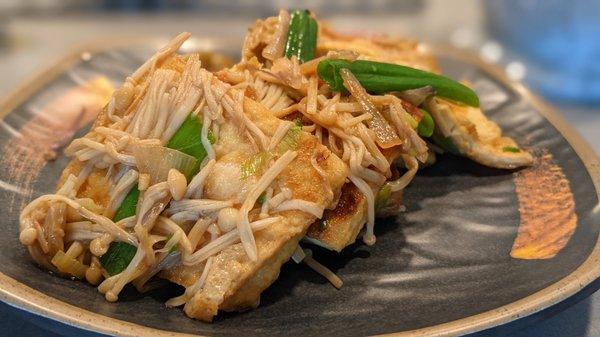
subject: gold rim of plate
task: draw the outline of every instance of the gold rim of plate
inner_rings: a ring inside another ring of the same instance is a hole
[[[573,272],[550,286],[512,303],[475,315],[445,323],[419,329],[388,334],[385,336],[453,336],[475,332],[503,324],[535,313],[553,305],[573,295],[600,276],[600,236],[593,250],[586,260]],[[169,336],[197,336],[191,334],[168,331],[152,328],[95,313],[61,301],[29,287],[0,272],[0,300],[12,306],[76,327],[110,335],[129,336],[149,335],[158,337]],[[425,46],[435,55],[445,55],[461,60],[480,68],[502,84],[516,91],[537,109],[565,138],[583,162],[591,177],[599,200],[600,198],[600,158],[570,124],[550,105],[535,95],[521,83],[511,81],[502,70],[482,60],[472,53],[447,46]],[[28,98],[80,60],[83,53],[93,54],[135,42],[159,46],[166,39],[130,37],[117,40],[100,40],[78,46],[57,62],[27,79],[0,102],[0,120]],[[199,46],[207,46],[207,52],[215,47],[210,40],[197,40]]]

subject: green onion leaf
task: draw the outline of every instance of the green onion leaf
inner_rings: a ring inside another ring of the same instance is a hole
[[[241,168],[241,179],[244,180],[253,175],[261,171],[266,165],[273,156],[268,152],[259,152],[246,160],[242,163]]]
[[[450,153],[457,155],[461,155],[460,151],[458,149],[450,137],[446,137],[442,135],[440,131],[437,129],[435,129],[431,137],[432,142],[437,145],[444,150]]]
[[[282,154],[289,150],[296,150],[297,148],[301,133],[301,126],[295,123],[286,133],[280,142],[278,146],[278,150],[279,154]]]
[[[133,148],[132,153],[135,158],[137,168],[140,174],[148,174],[150,177],[150,184],[155,184],[167,180],[168,172],[172,169],[176,169],[184,175],[189,181],[197,172],[198,164],[198,160],[192,156],[177,150],[157,145],[150,145],[138,144]]]
[[[257,200],[257,203],[261,205],[265,203],[266,201],[266,192],[263,192],[259,197]]]
[[[207,154],[201,140],[201,132],[203,126],[198,117],[190,114],[182,124],[167,144],[167,147],[173,149],[177,150],[196,158],[197,162],[191,173],[191,178],[200,170],[200,166]],[[211,144],[214,144],[216,140],[213,134],[209,131],[208,135],[208,139]]]
[[[522,152],[521,151],[518,147],[506,146],[508,147],[503,147],[503,152],[507,152],[516,153]]]
[[[53,258],[51,259],[51,263],[62,273],[68,274],[81,279],[85,278],[87,267],[76,259],[69,256],[63,251],[57,251]]]
[[[291,18],[289,26],[287,43],[286,44],[285,53],[286,57],[291,58],[292,56],[296,56],[301,64],[314,58],[317,40],[317,33],[318,29],[316,20],[311,16],[309,10],[296,10],[291,13]]]
[[[179,244],[175,244],[168,252],[169,254],[175,252],[179,249]],[[167,235],[169,236],[167,237],[165,242],[167,242],[171,240],[173,236],[173,234],[169,234],[171,235]]]
[[[199,166],[206,156],[206,151],[201,141],[201,136],[202,124],[196,116],[189,115],[168,143],[166,147],[177,150],[193,157],[198,161],[192,171],[192,176],[198,172]],[[130,190],[117,211],[112,220],[116,222],[124,218],[135,215],[138,200],[140,192],[136,185]],[[209,131],[208,138],[211,143],[215,142],[214,136]]]
[[[113,218],[113,222],[117,222],[125,218],[135,215],[136,211],[137,203],[139,198],[140,192],[136,185],[132,187],[132,188],[125,197]]]
[[[122,272],[129,264],[133,258],[137,249],[136,247],[124,242],[112,242],[107,251],[100,259],[101,265],[111,276]],[[117,222],[125,218],[135,215],[140,192],[136,184],[127,194],[113,218],[113,221]]]
[[[277,148],[277,151],[269,152],[265,151],[255,154],[243,162],[241,166],[241,179],[244,180],[251,176],[256,174],[264,168],[274,156],[280,155],[290,150],[297,150],[298,144],[301,134],[302,127],[298,122],[294,122],[294,126],[293,124],[281,140]]]
[[[206,150],[202,144],[201,137],[202,124],[197,116],[189,115],[167,144],[167,147],[179,151],[195,158],[196,160],[194,167],[189,170],[186,175],[189,180],[193,176],[200,170],[200,165],[206,156]],[[105,254],[100,259],[103,268],[111,275],[115,275],[121,272],[128,266],[136,252],[136,247],[124,242],[112,242]],[[137,203],[139,198],[140,192],[136,185],[127,194],[114,216],[113,221],[118,221],[136,214]],[[215,138],[213,134],[209,132],[208,138],[211,143],[215,144]]]
[[[103,268],[112,276],[121,273],[129,264],[133,258],[137,250],[138,249],[134,246],[124,242],[118,242],[116,241],[111,243],[107,251],[100,259]]]
[[[327,219],[319,219],[319,231],[323,231],[327,229],[328,225],[328,223]]]
[[[390,200],[392,192],[391,191],[391,187],[388,185],[384,185],[379,191],[376,196],[375,201],[375,210],[378,211],[386,207],[388,204]]]
[[[136,247],[124,242],[112,242],[107,251],[100,259],[101,265],[111,276],[120,273],[128,266],[136,252]],[[116,222],[128,217],[135,215],[138,200],[140,192],[136,184],[128,193],[121,204],[112,220]]]
[[[420,109],[423,114],[423,115],[417,127],[417,133],[422,137],[431,137],[433,133],[435,127],[435,123],[431,115],[426,111],[422,109]]]
[[[362,86],[370,93],[379,94],[394,91],[402,91],[429,86],[433,87],[439,96],[463,103],[472,106],[479,107],[479,100],[476,94],[473,90],[458,82],[443,76],[409,67],[393,64],[361,60],[351,62],[346,60],[336,59],[322,60],[317,67],[318,76],[330,86],[331,90],[341,92],[346,92],[339,70],[345,68],[349,69],[356,77]]]

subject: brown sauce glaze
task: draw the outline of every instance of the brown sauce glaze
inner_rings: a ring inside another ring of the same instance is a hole
[[[552,154],[546,153],[535,159],[534,166],[515,173],[514,178],[519,204],[520,221],[519,230],[511,251],[511,257],[521,259],[549,259],[554,257],[568,242],[577,227],[577,216],[575,212],[575,203],[569,182],[560,167],[554,163]]]

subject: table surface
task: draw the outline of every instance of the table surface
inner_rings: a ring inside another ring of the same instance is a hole
[[[168,36],[187,29],[200,36],[218,36],[224,38],[239,39],[244,33],[247,25],[253,21],[249,18],[237,20],[225,30],[214,24],[219,18],[200,20],[195,16],[180,13],[175,16],[171,14],[155,15],[114,15],[92,16],[68,15],[61,17],[19,17],[4,22],[0,27],[8,37],[8,43],[0,47],[0,71],[3,75],[0,85],[0,98],[12,89],[34,71],[57,60],[71,46],[98,37],[123,35]],[[376,20],[360,18],[338,18],[334,16],[329,18],[333,25],[348,30],[366,23],[374,31],[396,31],[434,43],[444,43],[452,40],[453,32],[473,32],[474,46],[465,46],[476,50],[487,37],[482,33],[483,18],[480,2],[462,0],[452,2],[426,1],[418,17],[409,16],[403,17],[379,15]],[[537,314],[491,330],[476,334],[476,336],[600,336],[600,293],[594,293],[600,286],[600,281],[596,281],[575,296]],[[39,327],[40,319],[22,311],[18,311],[0,302],[0,336],[61,336]],[[600,108],[590,108],[571,106],[558,106],[564,115],[593,147],[596,152],[600,154]],[[428,21],[437,23],[425,29],[417,29],[425,18],[436,18]],[[59,333],[66,333],[59,328]],[[45,325],[49,322],[40,321]]]

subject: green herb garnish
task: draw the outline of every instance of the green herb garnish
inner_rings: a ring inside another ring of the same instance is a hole
[[[378,211],[384,208],[388,205],[391,198],[392,190],[391,192],[391,187],[388,185],[384,185],[379,191],[376,196],[375,199],[375,210]]]
[[[323,231],[327,229],[328,225],[328,221],[325,219],[320,219],[319,222],[319,231]]]
[[[296,10],[291,13],[291,18],[289,26],[288,35],[285,51],[285,55],[288,59],[295,55],[301,64],[314,58],[317,41],[317,23],[308,10]]]
[[[115,242],[117,241],[111,243],[107,251],[100,259],[101,265],[111,276],[122,272],[129,264],[135,255],[137,248],[130,244],[123,242]],[[122,202],[113,219],[113,221],[117,222],[125,218],[135,215],[140,192],[136,184],[128,193]]]
[[[332,91],[345,92],[346,90],[343,84],[343,80],[339,72],[343,68],[349,69],[354,75],[367,92],[379,94],[395,91],[402,91],[429,86],[434,88],[438,96],[454,100],[471,106],[478,107],[479,103],[478,97],[474,91],[462,84],[446,77],[432,73],[400,65],[362,60],[357,60],[352,62],[340,59],[328,59],[320,62],[317,68],[318,76],[329,84]]]
[[[169,141],[166,146],[166,147],[177,150],[196,158],[197,161],[195,166],[191,172],[186,178],[190,179],[197,174],[200,169],[200,165],[205,158],[207,154],[201,140],[201,134],[203,126],[198,117],[190,114],[184,121],[177,131]],[[212,132],[209,132],[207,137],[210,143],[214,144],[216,140]]]
[[[266,192],[264,192],[258,197],[257,202],[257,203],[261,205],[265,203],[266,201]]]
[[[100,259],[100,261],[103,267],[111,276],[121,273],[129,264],[133,258],[136,253],[137,249],[136,247],[127,243],[123,242],[115,242],[117,241],[111,243],[107,251]]]
[[[510,146],[505,146],[507,147],[503,147],[503,152],[505,152],[518,153],[522,151],[519,148]]]
[[[131,189],[123,200],[120,206],[113,217],[113,222],[117,222],[125,218],[135,215],[136,211],[137,203],[139,198],[140,192],[136,183]]]
[[[243,162],[241,166],[241,179],[244,180],[253,175],[261,171],[266,165],[272,157],[271,153],[262,151],[252,156]]]
[[[422,137],[431,137],[434,131],[435,125],[435,123],[431,115],[426,111],[422,109],[419,110],[423,113],[423,115],[416,129],[418,134]]]

